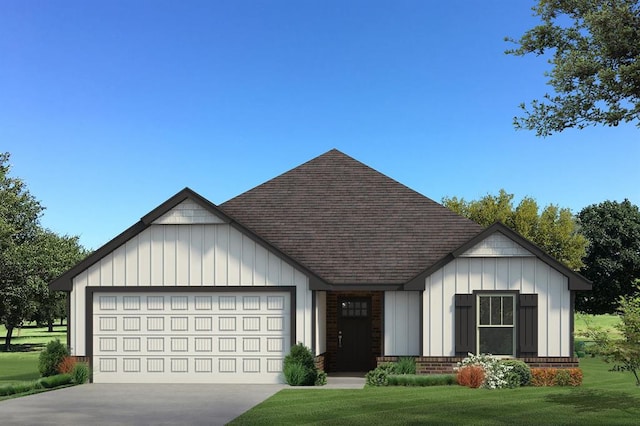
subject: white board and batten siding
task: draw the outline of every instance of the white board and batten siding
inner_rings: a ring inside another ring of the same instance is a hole
[[[572,348],[568,348],[570,340],[571,302],[567,277],[540,260],[524,248],[500,233],[495,233],[472,248],[425,279],[425,290],[423,294],[423,346],[422,351],[424,356],[455,356],[454,325],[454,294],[459,293],[470,294],[477,290],[501,291],[518,291],[525,294],[538,294],[538,356],[561,357],[571,356]]]
[[[420,292],[414,291],[386,291],[384,303],[384,347],[385,355],[392,356],[411,356],[420,355]]]
[[[278,286],[295,286],[296,312],[287,313],[295,316],[296,324],[295,340],[310,347],[316,330],[312,330],[312,293],[309,289],[308,277],[290,264],[237,229],[191,200],[186,200],[155,221],[147,228],[105,256],[73,279],[73,290],[70,294],[71,312],[71,350],[73,354],[82,356],[86,354],[85,287],[123,287],[140,289],[141,293],[148,287],[168,288],[173,287],[223,287],[236,286],[263,292],[276,291]],[[94,289],[94,305],[100,295],[99,290]],[[207,292],[216,296],[215,289],[207,288]]]

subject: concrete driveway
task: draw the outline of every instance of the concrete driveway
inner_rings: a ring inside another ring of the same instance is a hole
[[[237,385],[135,384],[87,384],[0,402],[0,424],[5,425],[223,425],[284,388],[286,385]]]

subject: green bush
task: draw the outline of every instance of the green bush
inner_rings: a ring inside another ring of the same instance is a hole
[[[402,357],[394,364],[394,373],[399,375],[404,374],[416,374],[416,365],[415,358],[411,357]]]
[[[311,386],[315,384],[318,376],[318,371],[315,363],[315,359],[310,349],[300,343],[291,347],[289,354],[284,358],[283,371],[286,382],[292,386]]]
[[[54,376],[54,375],[58,374],[58,367],[65,357],[69,356],[69,352],[65,345],[64,345],[57,339],[49,342],[39,356],[39,371],[42,377]]]
[[[512,367],[508,374],[507,379],[509,383],[509,387],[528,386],[531,382],[532,375],[530,367],[524,362],[519,360],[504,360],[500,363]]]
[[[315,386],[323,386],[327,384],[327,373],[322,370],[318,370],[315,382]]]
[[[22,383],[17,383],[1,386],[0,387],[0,396],[5,396],[22,393],[27,392],[34,389],[34,382],[20,382]]]
[[[376,369],[369,371],[366,375],[366,384],[372,386],[388,386],[388,376],[394,373],[395,367],[395,363],[381,363]]]
[[[83,362],[79,362],[74,365],[71,374],[74,383],[78,384],[82,384],[86,383],[89,379],[90,372],[88,364]]]
[[[432,386],[453,385],[457,384],[456,377],[457,376],[450,374],[416,375],[414,374],[405,374],[401,375],[388,375],[388,386],[412,386],[421,387]]]
[[[37,381],[43,388],[48,389],[54,388],[72,383],[73,379],[71,374],[57,374],[59,375],[44,377]]]
[[[586,353],[586,345],[584,341],[580,340],[575,340],[574,343],[574,352],[576,357],[581,358],[585,357]]]
[[[286,383],[292,386],[300,386],[309,385],[309,370],[301,364],[293,362],[290,362],[284,366],[283,371]]]
[[[571,376],[568,370],[564,369],[558,369],[555,378],[555,384],[559,386],[569,386],[571,381]]]

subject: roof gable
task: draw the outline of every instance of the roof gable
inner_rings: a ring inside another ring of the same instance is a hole
[[[189,188],[185,188],[147,214],[136,223],[88,256],[48,285],[52,290],[71,291],[73,286],[73,279],[80,273],[96,263],[154,224],[174,224],[178,225],[212,223],[228,223],[255,241],[278,254],[283,260],[308,274],[310,282],[317,288],[322,288],[324,284],[319,278],[260,237],[256,235],[222,211],[215,205]]]
[[[524,252],[520,255],[525,257],[534,256],[542,261],[568,278],[569,290],[583,291],[592,289],[592,283],[580,274],[574,271],[548,254],[543,250],[521,235],[500,222],[496,222],[479,233],[454,250],[444,256],[425,270],[420,273],[405,285],[405,290],[418,290],[424,287],[424,279],[456,258],[461,257],[470,257],[469,254],[474,248],[483,247],[483,242],[488,241],[505,241],[505,238],[514,243],[509,247],[517,247]]]
[[[220,205],[223,211],[236,219],[333,285],[402,285],[421,271],[480,232],[482,228],[474,222],[456,214],[443,206],[373,169],[334,149]]]

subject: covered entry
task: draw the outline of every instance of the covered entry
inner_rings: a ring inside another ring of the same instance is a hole
[[[329,372],[364,372],[375,368],[376,358],[382,354],[381,325],[383,292],[327,292],[327,313],[327,354],[326,367]]]

